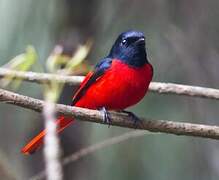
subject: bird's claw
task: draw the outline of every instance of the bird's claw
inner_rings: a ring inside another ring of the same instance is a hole
[[[108,112],[105,107],[102,107],[100,110],[101,114],[102,112],[103,119],[103,123],[108,124],[108,127],[110,127],[111,123],[112,122]]]
[[[122,112],[125,113],[130,117],[131,117],[132,121],[133,119],[133,124],[136,129],[141,122],[141,120],[132,112],[123,110]]]

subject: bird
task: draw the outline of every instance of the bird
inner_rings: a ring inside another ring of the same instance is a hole
[[[144,33],[136,30],[129,30],[120,34],[114,43],[108,55],[97,63],[93,70],[86,75],[72,99],[71,105],[78,107],[99,110],[103,113],[103,121],[106,123],[110,123],[110,119],[108,115],[109,110],[126,112],[136,121],[137,117],[134,113],[124,110],[127,108],[136,104],[144,97],[148,90],[149,85],[152,80],[153,74],[153,66],[149,63],[146,50],[146,45]],[[43,130],[21,149],[22,154],[33,154],[43,143],[43,139],[47,131]],[[57,128],[57,133],[61,132],[67,127],[75,121],[73,118],[61,116],[56,120]]]

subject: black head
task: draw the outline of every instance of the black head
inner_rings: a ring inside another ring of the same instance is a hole
[[[143,66],[144,64],[148,63],[147,58],[147,56],[145,46],[145,38],[143,33],[138,31],[129,31],[121,33],[115,42],[108,56],[108,57],[113,58],[119,59],[128,64],[132,66],[139,67]]]

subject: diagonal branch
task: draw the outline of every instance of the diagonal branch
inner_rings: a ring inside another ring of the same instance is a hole
[[[158,93],[163,94],[174,94],[188,96],[206,98],[211,99],[215,99],[219,100],[219,89],[208,88],[196,86],[183,85],[172,83],[168,83],[152,82],[149,87],[149,91]],[[67,76],[55,74],[40,73],[32,72],[24,72],[11,70],[3,68],[0,68],[0,77],[11,76],[31,82],[42,83],[47,83],[54,80],[61,83],[66,83],[72,85],[77,86],[80,84],[84,77],[82,76]]]
[[[13,77],[18,78],[16,79],[21,79],[29,82],[33,82],[41,84],[44,83],[48,83],[52,81],[56,81],[60,83],[67,83],[71,85],[78,86],[84,78],[83,76],[67,76],[56,74],[44,73],[28,72],[12,70],[4,68],[0,68],[0,78],[2,78],[6,76]]]
[[[142,129],[147,130],[153,132],[159,132],[173,134],[178,135],[193,136],[207,138],[215,139],[219,139],[219,126],[215,126],[199,124],[186,123],[161,120],[153,120],[146,118],[142,118],[142,121],[136,125],[134,125],[132,119],[127,115],[122,113],[110,112],[110,116],[112,120],[112,125],[117,126],[136,129]],[[1,89],[0,90],[0,101],[19,106],[39,112],[42,112],[43,107],[45,103],[44,101],[25,96]],[[58,104],[56,104],[55,108],[58,113],[75,118],[82,121],[94,122],[103,124],[102,117],[101,113],[99,111],[86,109],[82,108],[74,107]]]
[[[121,135],[109,138],[97,143],[91,145],[87,147],[83,148],[76,152],[66,157],[62,160],[62,165],[64,166],[76,161],[84,157],[101,149],[117,144],[121,143],[130,139],[138,137],[149,134],[145,131],[135,130],[134,131],[128,132]],[[47,173],[43,170],[32,177],[28,180],[40,180],[45,178],[46,174]]]

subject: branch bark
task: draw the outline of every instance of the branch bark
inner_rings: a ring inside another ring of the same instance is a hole
[[[44,140],[45,144],[44,149],[44,153],[46,168],[46,172],[47,180],[61,180],[63,179],[62,166],[60,160],[60,146],[58,136],[56,132],[56,126],[55,119],[56,121],[55,114],[55,107],[54,103],[49,100],[47,96],[46,101],[44,104],[43,113],[45,121],[46,132],[47,132]]]
[[[193,136],[207,138],[215,139],[219,139],[219,126],[214,126],[201,124],[197,124],[178,122],[169,121],[161,120],[154,120],[146,118],[142,118],[142,121],[136,125],[133,124],[133,120],[130,117],[123,113],[110,112],[110,116],[112,121],[112,126],[117,126],[136,129],[142,129],[147,130],[153,132],[157,132],[173,134],[178,135]],[[0,90],[0,101],[11,104],[19,106],[39,112],[42,112],[45,103],[44,101],[25,96],[1,89]],[[63,115],[70,116],[78,120],[99,123],[104,124],[102,120],[102,115],[99,111],[86,109],[82,108],[74,107],[58,104],[55,105],[56,112]]]
[[[6,76],[17,78],[17,79],[21,79],[25,81],[38,83],[40,84],[44,83],[48,83],[52,81],[56,81],[60,83],[66,83],[70,85],[77,86],[79,85],[84,78],[84,76],[66,76],[58,74],[41,73],[31,72],[27,72],[12,70],[4,68],[0,68],[0,78],[2,78]]]
[[[93,144],[87,147],[83,148],[76,152],[66,157],[62,160],[62,165],[64,166],[76,161],[92,153],[94,153],[99,150],[113,145],[121,143],[121,142],[129,140],[129,139],[139,137],[144,135],[151,135],[151,133],[149,134],[149,133],[144,131],[136,130],[137,131],[132,131],[121,135],[109,138],[95,144]],[[28,180],[40,180],[45,178],[46,174],[47,173],[43,170],[32,177]]]
[[[219,89],[208,88],[196,86],[183,85],[179,84],[172,83],[168,83],[152,82],[149,87],[149,91],[162,94],[172,94],[188,96],[206,98],[219,100]],[[60,83],[66,83],[70,85],[77,86],[79,85],[84,78],[84,76],[67,76],[55,74],[40,73],[30,72],[24,72],[11,70],[3,68],[0,68],[0,77],[11,76],[15,77],[19,79],[22,79],[26,81],[40,83],[47,83],[51,81],[56,81]]]

